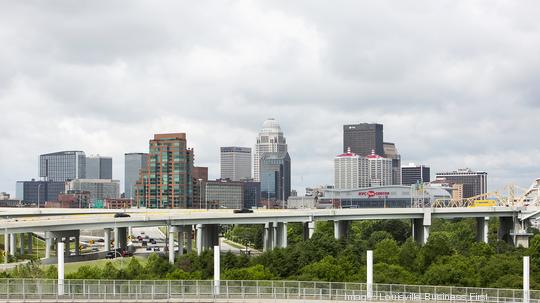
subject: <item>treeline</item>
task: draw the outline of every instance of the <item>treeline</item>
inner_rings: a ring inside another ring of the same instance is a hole
[[[475,240],[475,220],[466,219],[453,221],[434,220],[427,245],[420,246],[410,238],[411,225],[407,222],[396,220],[353,222],[348,239],[334,240],[332,223],[319,222],[311,240],[302,241],[302,225],[289,223],[289,247],[263,253],[255,257],[227,253],[222,256],[222,279],[263,280],[270,279],[315,280],[339,282],[365,282],[366,268],[366,250],[374,249],[374,279],[376,283],[446,285],[477,287],[522,288],[522,256],[527,255],[531,256],[531,287],[538,289],[540,285],[540,234],[533,236],[529,249],[515,248],[502,241],[497,241],[497,220],[490,221],[490,244],[480,243]],[[180,256],[172,266],[165,257],[151,255],[145,265],[133,258],[122,267],[108,263],[104,267],[82,266],[77,272],[65,276],[72,279],[211,279],[213,275],[213,253],[208,251],[199,256],[189,254]],[[6,275],[17,277],[54,275],[54,271],[49,270],[31,274],[32,269],[23,269],[22,267]],[[243,234],[260,234],[260,226],[242,226],[242,233],[237,233],[234,227],[227,235],[237,239]],[[252,243],[253,238],[243,241]]]

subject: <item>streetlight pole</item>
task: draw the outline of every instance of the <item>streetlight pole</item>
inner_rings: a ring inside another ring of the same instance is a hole
[[[202,179],[200,178],[198,179],[199,185],[199,208],[202,209]]]
[[[38,188],[37,199],[37,207],[39,210],[40,206],[40,188],[42,184],[40,182],[37,187]]]

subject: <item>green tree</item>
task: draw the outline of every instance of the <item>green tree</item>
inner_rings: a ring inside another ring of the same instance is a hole
[[[137,258],[132,257],[129,262],[126,268],[125,272],[128,279],[143,279],[145,278],[145,274],[143,266],[140,263],[137,259]]]
[[[382,263],[378,263],[374,265],[374,283],[395,284],[413,284],[417,282],[417,279],[415,275],[399,265]]]
[[[455,252],[451,245],[451,241],[452,237],[448,232],[434,232],[430,234],[430,235],[426,244],[422,247],[420,251],[420,255],[422,262],[423,268],[426,269],[440,257],[452,255]]]
[[[312,280],[319,280],[333,282],[337,282],[348,281],[353,274],[354,274],[353,267],[351,263],[343,260],[337,261],[334,257],[330,256],[326,256],[321,260],[317,262],[307,265],[301,269],[301,279]]]
[[[253,266],[245,268],[226,269],[223,273],[223,279],[226,280],[272,280],[277,278],[271,271],[260,264],[258,264]]]
[[[376,244],[386,239],[393,239],[393,237],[389,232],[385,231],[374,231],[370,236],[368,242],[369,247],[372,249],[376,246]]]
[[[464,286],[480,286],[480,279],[475,262],[470,258],[459,255],[453,255],[451,256],[446,256],[442,257],[435,263],[431,264],[424,274],[423,280],[425,284],[432,285]]]
[[[418,243],[411,238],[410,238],[405,241],[401,247],[399,255],[399,261],[400,265],[410,271],[417,271],[419,266],[418,265],[418,258],[420,251],[420,247]]]
[[[68,279],[102,279],[103,276],[102,271],[98,266],[85,265],[80,267],[79,267],[77,271],[73,273],[67,274],[66,277]],[[106,274],[111,274],[111,271]]]
[[[391,239],[385,239],[375,244],[374,254],[374,258],[376,263],[397,264],[399,263],[400,255],[400,248],[397,244],[395,240]]]

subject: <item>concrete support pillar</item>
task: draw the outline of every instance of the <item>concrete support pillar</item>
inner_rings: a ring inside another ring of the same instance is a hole
[[[285,222],[278,222],[277,225],[277,233],[276,231],[277,236],[277,240],[276,247],[281,248],[286,248],[287,246],[288,241],[287,236],[287,223]]]
[[[219,295],[220,293],[220,246],[218,245],[214,247],[214,295]]]
[[[311,239],[312,235],[313,236],[315,229],[315,222],[311,221],[309,222],[304,222],[303,225],[303,239],[306,240]]]
[[[131,236],[133,236],[133,228],[134,227],[130,226],[128,228],[128,237]]]
[[[170,264],[174,264],[175,258],[174,238],[176,231],[173,231],[173,228],[169,226],[168,248],[169,262]]]
[[[108,228],[107,228],[105,229],[104,230],[104,251],[106,252],[110,251],[111,243],[111,233],[112,229]]]
[[[349,221],[334,221],[334,236],[336,240],[344,239],[348,237]]]
[[[127,227],[119,227],[117,228],[118,238],[115,238],[115,246],[117,245],[116,249],[117,248],[118,248],[124,251],[127,251]]]
[[[525,303],[529,303],[530,299],[530,263],[529,256],[524,256],[523,259],[523,302]]]
[[[499,240],[505,241],[509,243],[513,244],[513,240],[511,235],[513,227],[513,218],[511,217],[500,217],[499,220],[499,225],[498,236]]]
[[[28,255],[32,255],[33,253],[33,233],[27,233],[27,253]]]
[[[115,250],[119,248],[120,247],[119,244],[119,228],[115,227],[117,228],[114,228],[114,248]]]
[[[423,218],[413,219],[413,239],[418,243],[422,245],[426,244],[428,240],[430,231],[431,221],[431,209],[425,209],[424,212]]]
[[[45,257],[46,259],[50,258],[50,255],[52,243],[52,236],[50,232],[45,232]]]
[[[368,249],[367,254],[367,266],[366,270],[367,270],[366,274],[366,278],[367,294],[366,296],[368,300],[371,300],[373,296],[373,251]]]
[[[80,236],[78,235],[77,234],[74,238],[74,247],[75,255],[78,256],[80,255]]]
[[[186,248],[187,253],[191,253],[192,252],[193,238],[193,227],[192,225],[188,225],[187,227],[186,236],[187,243]]]
[[[60,296],[64,295],[64,256],[61,252],[57,254],[57,259],[58,265],[57,263],[58,273],[58,295]],[[60,241],[58,241],[57,247],[57,251],[60,252],[66,248],[64,248],[64,244]]]
[[[417,243],[422,244],[423,244],[423,240],[424,236],[423,232],[424,232],[422,225],[422,223],[423,219],[412,219],[412,230],[413,238]]]
[[[69,237],[65,237],[64,241],[62,242],[64,242],[65,252],[64,252],[66,257],[69,257],[70,255],[70,237],[68,236]]]
[[[5,260],[7,260],[8,255],[10,255],[11,254],[10,249],[10,243],[9,238],[10,240],[9,234],[4,234],[4,246],[5,256]]]
[[[265,223],[264,233],[263,246],[263,251],[268,251],[273,249],[274,247],[274,231],[273,224],[274,223],[270,222],[269,223]]]
[[[201,224],[197,224],[196,227],[196,241],[197,255],[201,255],[203,250],[204,236],[203,229],[203,225]]]
[[[184,226],[178,226],[177,229],[177,235],[178,251],[179,255],[183,255],[184,253],[184,246],[185,230]],[[190,238],[189,240],[191,240]]]
[[[274,249],[278,247],[278,224],[277,222],[273,222],[272,227],[272,240],[271,249]]]
[[[19,253],[21,256],[24,255],[25,251],[24,252],[25,242],[24,239],[25,241],[24,233],[20,233],[19,236]]]
[[[9,252],[10,250],[10,255],[14,256],[16,251],[16,244],[15,240],[16,235],[12,233],[10,234],[9,235],[10,245],[9,245],[10,247]]]
[[[489,228],[488,230],[489,224],[489,217],[477,217],[476,220],[477,233],[476,236],[477,241],[480,242],[488,243],[488,234]]]

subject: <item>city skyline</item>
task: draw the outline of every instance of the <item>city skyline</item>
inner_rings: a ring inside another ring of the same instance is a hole
[[[333,183],[332,158],[342,150],[342,125],[366,122],[384,124],[386,142],[395,143],[404,162],[426,163],[434,173],[468,167],[489,172],[489,190],[501,189],[510,182],[526,187],[540,175],[539,148],[534,139],[540,93],[536,84],[540,71],[537,54],[540,50],[539,30],[533,17],[540,9],[537,3],[473,3],[469,2],[406,4],[381,1],[374,3],[356,3],[345,6],[307,2],[242,2],[238,5],[201,3],[190,7],[177,3],[161,7],[143,3],[121,6],[110,3],[90,2],[83,7],[67,2],[54,4],[3,2],[0,6],[0,42],[4,46],[0,58],[0,103],[6,114],[0,121],[0,145],[6,147],[0,158],[0,190],[15,194],[15,182],[38,177],[38,155],[63,150],[83,150],[87,155],[102,154],[114,158],[113,176],[123,178],[123,154],[145,151],[148,138],[157,133],[186,132],[196,153],[195,166],[208,166],[211,180],[219,177],[219,146],[253,146],[261,122],[270,117],[278,119],[286,134],[290,156],[293,160],[292,187],[302,193],[305,187]],[[221,31],[208,24],[207,18],[220,25]],[[155,18],[143,18],[150,10]]]

